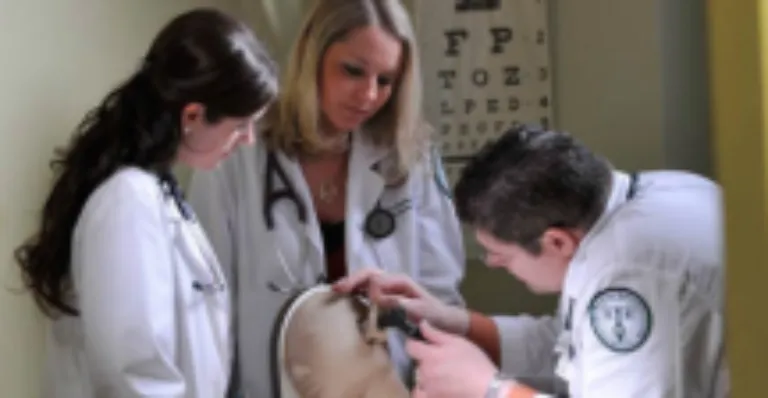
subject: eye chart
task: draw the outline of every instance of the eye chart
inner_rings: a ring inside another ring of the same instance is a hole
[[[415,19],[425,86],[425,109],[428,120],[437,130],[449,183],[454,184],[466,160],[486,143],[496,138],[501,132],[518,123],[550,127],[552,119],[552,94],[547,2],[541,0],[415,0]]]

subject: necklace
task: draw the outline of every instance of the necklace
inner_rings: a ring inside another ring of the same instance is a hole
[[[345,180],[346,170],[351,139],[351,135],[348,133],[339,138],[329,141],[325,153],[315,157],[315,159],[322,162],[326,159],[331,159],[336,158],[340,155],[344,158],[336,168],[333,173],[319,184],[318,191],[318,197],[320,201],[326,204],[333,204],[339,195],[340,190],[338,182],[340,178]]]
[[[320,200],[326,203],[332,203],[338,195],[338,188],[335,182],[335,174],[334,176],[324,181],[320,184],[319,191],[319,196]]]

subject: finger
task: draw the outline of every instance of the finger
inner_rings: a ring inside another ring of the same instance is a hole
[[[427,397],[426,391],[424,387],[423,380],[420,374],[420,372],[417,367],[414,376],[414,385],[412,393],[412,396],[417,397]]]
[[[414,385],[415,387],[419,387],[423,386],[422,381],[422,379],[420,375],[419,367],[417,366],[414,370],[413,379]]]
[[[425,339],[429,342],[436,345],[444,344],[454,340],[456,336],[442,331],[433,326],[429,322],[423,321],[420,324],[420,329]]]
[[[332,285],[333,290],[339,293],[350,293],[357,290],[366,290],[372,279],[384,272],[382,270],[375,268],[367,268],[351,274],[343,278],[342,278]]]
[[[410,320],[416,322],[421,322],[422,319],[428,318],[429,306],[423,299],[405,297],[401,296],[392,296],[395,302],[393,305],[402,308],[406,313]]]
[[[371,276],[368,283],[368,293],[370,300],[378,304],[384,304],[378,302],[388,296],[400,296],[404,298],[419,298],[423,296],[417,284],[408,277],[403,275],[385,274]]]
[[[369,299],[379,307],[388,309],[393,308],[400,306],[400,302],[403,300],[408,300],[408,298],[401,296],[397,295],[383,294],[379,292],[374,295],[376,296]],[[368,296],[371,297],[371,295]]]
[[[423,290],[409,275],[389,273],[377,275],[375,282],[378,288],[384,292],[390,294],[397,294],[415,298],[424,296],[425,294]]]
[[[406,343],[405,347],[407,354],[411,357],[418,363],[420,367],[423,366],[425,361],[428,361],[432,354],[434,347],[428,343],[416,340],[408,339]]]

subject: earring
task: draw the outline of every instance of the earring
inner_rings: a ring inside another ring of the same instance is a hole
[[[188,127],[184,127],[183,132],[184,135],[189,135],[191,133],[191,129]]]

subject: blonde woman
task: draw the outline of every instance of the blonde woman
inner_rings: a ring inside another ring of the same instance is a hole
[[[265,117],[264,131],[254,147],[237,152],[217,170],[194,175],[190,189],[190,200],[222,261],[234,293],[233,301],[236,308],[237,370],[232,386],[244,396],[272,397],[271,376],[272,331],[287,300],[301,290],[322,282],[329,283],[368,266],[411,276],[447,304],[463,305],[458,288],[464,274],[464,252],[459,222],[443,176],[440,160],[431,150],[430,131],[422,120],[420,68],[413,29],[404,7],[398,0],[326,0],[313,3],[294,46],[278,100]],[[388,350],[401,375],[405,377],[409,362],[403,348],[403,337],[390,331]]]

